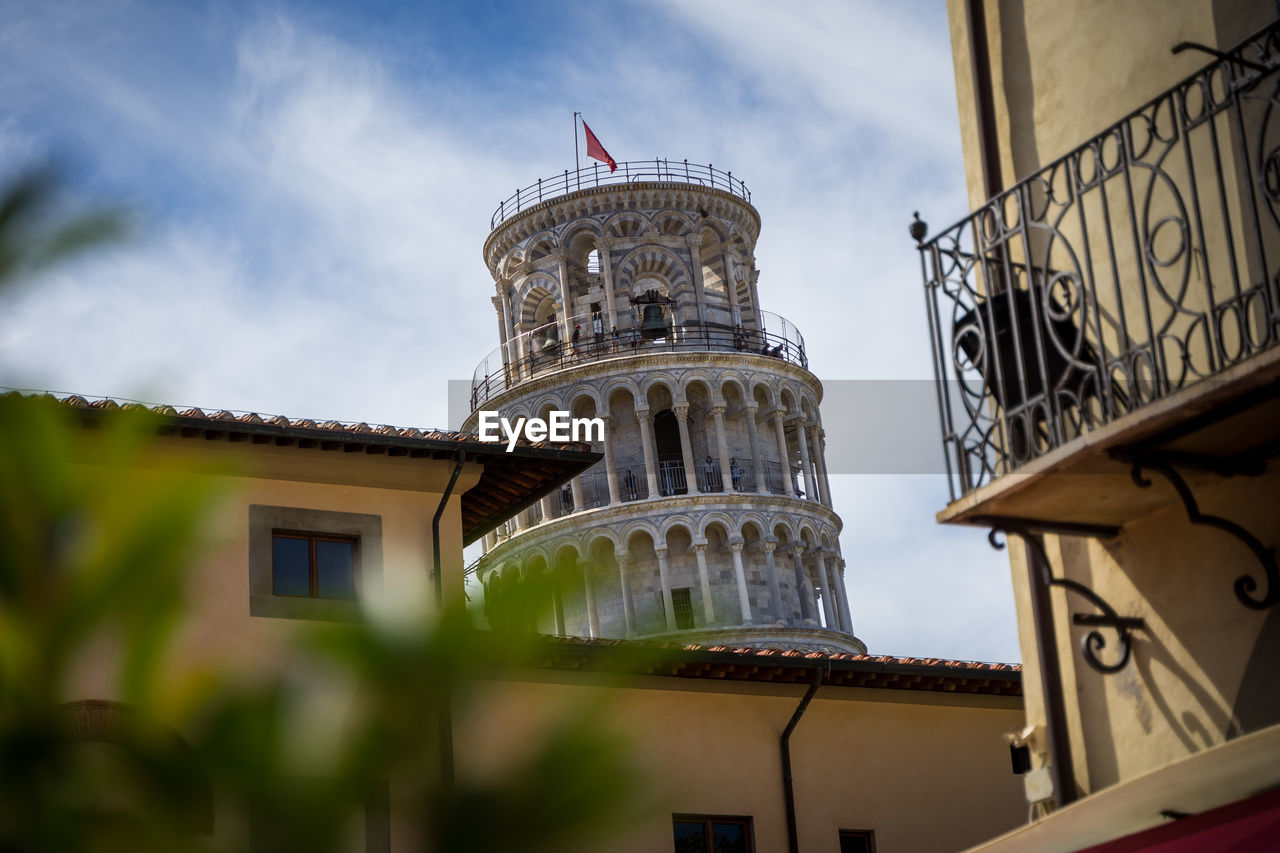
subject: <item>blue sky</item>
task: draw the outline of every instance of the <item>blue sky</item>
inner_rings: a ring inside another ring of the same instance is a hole
[[[115,0],[70,4],[7,2],[0,5],[0,175],[56,157],[79,203],[125,205],[139,223],[130,241],[45,273],[0,305],[0,384],[241,410],[411,425],[444,425],[446,379],[463,379],[498,342],[481,249],[493,209],[516,188],[573,167],[572,112],[581,111],[617,160],[665,157],[713,164],[746,180],[764,222],[757,253],[762,306],[794,321],[806,337],[812,369],[834,390],[841,379],[916,381],[931,379],[918,263],[905,228],[914,209],[939,226],[966,213],[948,31],[942,2],[715,2],[170,3]],[[978,531],[940,529],[931,518],[947,497],[938,475],[842,474],[833,485],[857,631],[875,652],[1015,661],[1018,654],[1007,563]],[[877,456],[884,435],[858,413],[823,407],[829,443]],[[910,412],[910,431],[934,432],[935,411]],[[935,468],[935,441],[911,451]]]

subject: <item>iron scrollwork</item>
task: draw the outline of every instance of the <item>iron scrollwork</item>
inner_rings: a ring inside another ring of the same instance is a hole
[[[1188,483],[1177,471],[1168,457],[1160,454],[1151,454],[1133,459],[1131,477],[1139,488],[1150,488],[1153,482],[1142,474],[1144,470],[1159,474],[1173,486],[1183,504],[1190,523],[1212,527],[1231,535],[1250,549],[1260,564],[1266,586],[1260,597],[1253,594],[1259,590],[1259,582],[1249,573],[1235,579],[1233,587],[1237,598],[1248,609],[1263,610],[1280,603],[1280,574],[1275,549],[1266,547],[1259,539],[1239,524],[1223,517],[1202,513]],[[1251,469],[1242,468],[1238,460],[1220,460],[1216,469],[1202,461],[1200,467],[1207,467],[1222,476],[1237,474],[1259,474],[1266,464]]]
[[[1280,328],[1270,321],[1280,310],[1274,274],[1246,275],[1254,266],[1246,241],[1215,242],[1213,234],[1252,234],[1261,246],[1280,222],[1280,22],[1249,39],[1098,134],[991,199],[962,220],[919,243],[945,457],[953,501],[1088,433],[1280,345]],[[1239,159],[1225,161],[1213,139],[1238,134],[1242,148]]]
[[[1001,551],[1007,546],[996,539],[998,535],[1019,535],[1028,547],[1035,549],[1043,567],[1043,580],[1047,585],[1061,587],[1082,597],[1100,612],[1096,614],[1072,613],[1072,624],[1091,628],[1081,640],[1081,653],[1087,664],[1101,674],[1113,674],[1123,669],[1129,661],[1132,651],[1132,631],[1146,628],[1143,618],[1121,616],[1109,603],[1083,584],[1066,578],[1053,578],[1047,554],[1040,539],[1029,531],[997,525],[989,531],[988,540],[993,548]],[[1098,654],[1108,646],[1106,637],[1101,633],[1100,628],[1109,628],[1116,632],[1119,657],[1114,663],[1105,663]]]

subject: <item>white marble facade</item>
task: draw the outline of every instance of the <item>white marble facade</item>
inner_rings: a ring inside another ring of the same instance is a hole
[[[673,180],[595,187],[564,194],[509,216],[494,228],[484,247],[495,283],[500,345],[475,371],[472,410],[499,411],[504,417],[544,416],[553,409],[606,420],[606,440],[592,444],[605,458],[570,484],[486,537],[478,570],[491,620],[519,618],[503,608],[503,591],[534,577],[552,581],[553,603],[536,627],[543,632],[593,637],[664,636],[740,645],[864,652],[853,631],[838,537],[842,523],[831,507],[820,414],[821,384],[808,369],[802,337],[792,324],[760,308],[753,248],[759,231],[759,213],[741,194]],[[477,428],[475,411],[463,428]]]

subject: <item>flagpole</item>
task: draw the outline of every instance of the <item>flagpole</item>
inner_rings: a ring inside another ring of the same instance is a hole
[[[579,112],[574,112],[574,124],[575,160],[575,178],[578,183],[578,187],[580,190],[580,163],[577,130],[577,124],[580,114]]]

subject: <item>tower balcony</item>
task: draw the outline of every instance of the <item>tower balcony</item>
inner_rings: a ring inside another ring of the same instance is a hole
[[[583,332],[577,341],[563,339],[563,328],[577,325],[588,330],[593,328],[590,315],[570,318],[566,324],[556,320],[509,339],[486,356],[475,369],[471,383],[470,406],[472,412],[479,410],[504,393],[530,381],[589,364],[611,360],[641,358],[664,353],[720,352],[765,356],[808,370],[804,338],[792,322],[772,312],[757,311],[759,328],[732,327],[721,324],[692,321],[667,325],[651,330],[643,329],[638,318],[631,329],[618,331],[616,338],[611,332]]]
[[[540,179],[501,202],[491,218],[490,229],[494,230],[511,218],[522,212],[559,197],[592,188],[654,182],[686,184],[725,191],[750,203],[751,195],[742,180],[733,176],[731,171],[718,170],[711,165],[690,164],[688,160],[676,161],[656,158],[652,160],[619,162],[614,172],[598,163],[572,171],[566,170],[560,175]]]
[[[938,516],[944,522],[991,525],[994,519],[1014,519],[1051,530],[1112,531],[1173,501],[1170,490],[1146,488],[1142,471],[1172,464],[1184,469],[1190,488],[1224,474],[1257,472],[1280,447],[1280,121],[1280,31],[1280,24],[1261,32],[919,245],[951,503]]]

